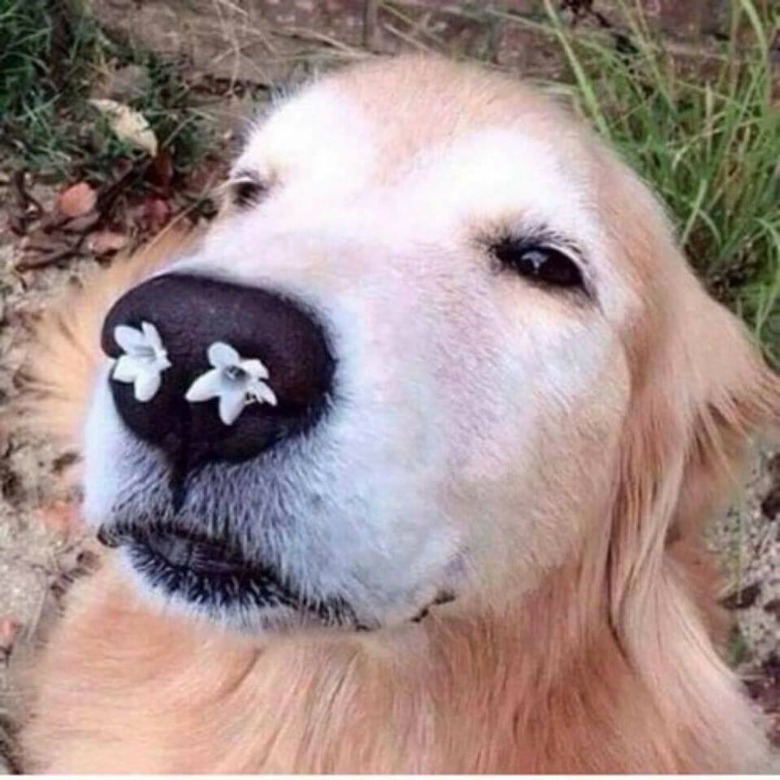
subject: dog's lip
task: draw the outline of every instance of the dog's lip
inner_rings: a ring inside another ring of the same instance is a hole
[[[377,629],[379,625],[367,625],[358,620],[349,604],[338,598],[313,602],[303,598],[277,575],[274,569],[265,564],[250,559],[230,540],[206,535],[190,529],[167,525],[146,525],[123,524],[114,526],[101,526],[97,532],[98,541],[110,548],[127,548],[135,564],[148,571],[150,561],[158,573],[161,566],[165,572],[165,581],[177,583],[176,588],[187,600],[193,600],[193,591],[186,595],[196,581],[196,590],[211,593],[231,591],[235,597],[238,591],[251,594],[250,598],[259,606],[284,606],[299,612],[314,614],[326,624],[348,626],[359,631]],[[447,589],[439,592],[435,598],[412,617],[411,622],[420,623],[428,616],[430,608],[447,604],[457,598],[456,594]]]
[[[191,571],[202,576],[262,577],[276,580],[280,580],[268,567],[249,560],[237,545],[227,540],[209,536],[194,531],[173,526],[151,526],[147,527],[121,526],[110,528],[103,526],[98,531],[98,540],[106,546],[113,548],[127,546],[141,547],[174,569]]]
[[[127,549],[134,566],[156,579],[158,585],[165,581],[168,592],[201,604],[211,598],[221,610],[231,598],[245,606],[252,604],[261,607],[284,607],[314,616],[326,625],[338,625],[358,629],[362,627],[349,603],[338,597],[315,600],[304,598],[269,565],[249,558],[231,540],[204,535],[190,529],[166,525],[148,525],[122,524],[113,526],[101,526],[97,533],[98,540],[107,547]]]
[[[211,575],[232,575],[236,576],[251,575],[252,567],[239,551],[219,541],[192,537],[180,532],[158,532],[149,534],[139,534],[133,541],[144,545],[153,553],[173,567],[191,570],[198,574]]]

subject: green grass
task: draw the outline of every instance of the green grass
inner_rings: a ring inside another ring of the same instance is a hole
[[[109,177],[118,159],[139,159],[144,152],[129,147],[114,136],[107,122],[88,102],[93,88],[108,68],[116,68],[133,63],[146,71],[148,89],[128,105],[144,114],[162,146],[171,153],[174,167],[183,170],[188,169],[206,140],[197,115],[188,104],[188,88],[178,68],[124,41],[114,39],[102,30],[82,2],[57,0],[0,0],[0,151],[11,166],[58,178],[80,176],[98,183]]]
[[[725,654],[726,659],[730,666],[735,668],[747,660],[750,655],[749,648],[744,637],[739,628],[735,626],[730,632],[726,641]]]
[[[729,40],[710,52],[705,63],[696,66],[668,48],[636,6],[622,5],[622,30],[574,31],[562,24],[551,0],[545,0],[547,19],[537,25],[541,31],[553,33],[571,73],[573,99],[581,112],[661,196],[676,223],[686,254],[713,294],[742,315],[762,344],[771,363],[780,364],[780,107],[770,92],[772,76],[769,47],[780,20],[780,6],[775,5],[774,15],[759,12],[751,0],[732,0]]]
[[[64,18],[53,15],[49,3],[38,0],[0,0],[0,114],[2,118],[0,141],[11,162],[36,167],[44,160],[54,168],[69,161],[69,143],[62,125],[57,120],[58,106],[66,103],[81,91],[85,76],[81,63],[85,61],[84,49],[90,45],[93,31],[80,24],[75,29]]]

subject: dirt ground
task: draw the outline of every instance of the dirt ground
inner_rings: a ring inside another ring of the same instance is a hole
[[[74,513],[78,494],[70,481],[75,460],[71,454],[58,451],[46,441],[34,440],[20,432],[13,416],[8,416],[8,403],[16,395],[15,380],[36,314],[53,291],[63,289],[80,271],[79,267],[53,268],[26,280],[13,272],[15,243],[7,231],[1,231],[0,245],[0,487],[2,491],[0,502],[0,770],[4,748],[9,746],[12,716],[19,708],[7,674],[13,662],[26,653],[39,632],[56,614],[59,597],[91,556],[88,542],[76,527]]]

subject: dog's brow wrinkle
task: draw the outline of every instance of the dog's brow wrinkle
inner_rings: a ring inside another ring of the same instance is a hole
[[[250,169],[246,168],[241,168],[234,173],[231,178],[231,182],[234,183],[244,180],[258,181],[259,179],[258,174],[254,171]]]

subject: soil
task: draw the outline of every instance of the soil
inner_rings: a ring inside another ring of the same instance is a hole
[[[15,418],[8,414],[9,403],[17,394],[16,379],[34,323],[46,300],[79,277],[95,261],[87,258],[31,274],[18,274],[14,269],[18,243],[7,230],[0,230],[0,743],[0,772],[3,768],[3,747],[8,754],[13,716],[19,706],[10,683],[9,669],[16,660],[27,652],[37,635],[56,614],[59,598],[72,580],[85,566],[92,553],[90,542],[74,521],[73,513],[78,497],[73,480],[76,463],[73,454],[60,451],[47,441],[34,438],[22,432]],[[54,195],[40,187],[36,195],[45,201]],[[5,184],[0,201],[5,202],[8,188]]]

